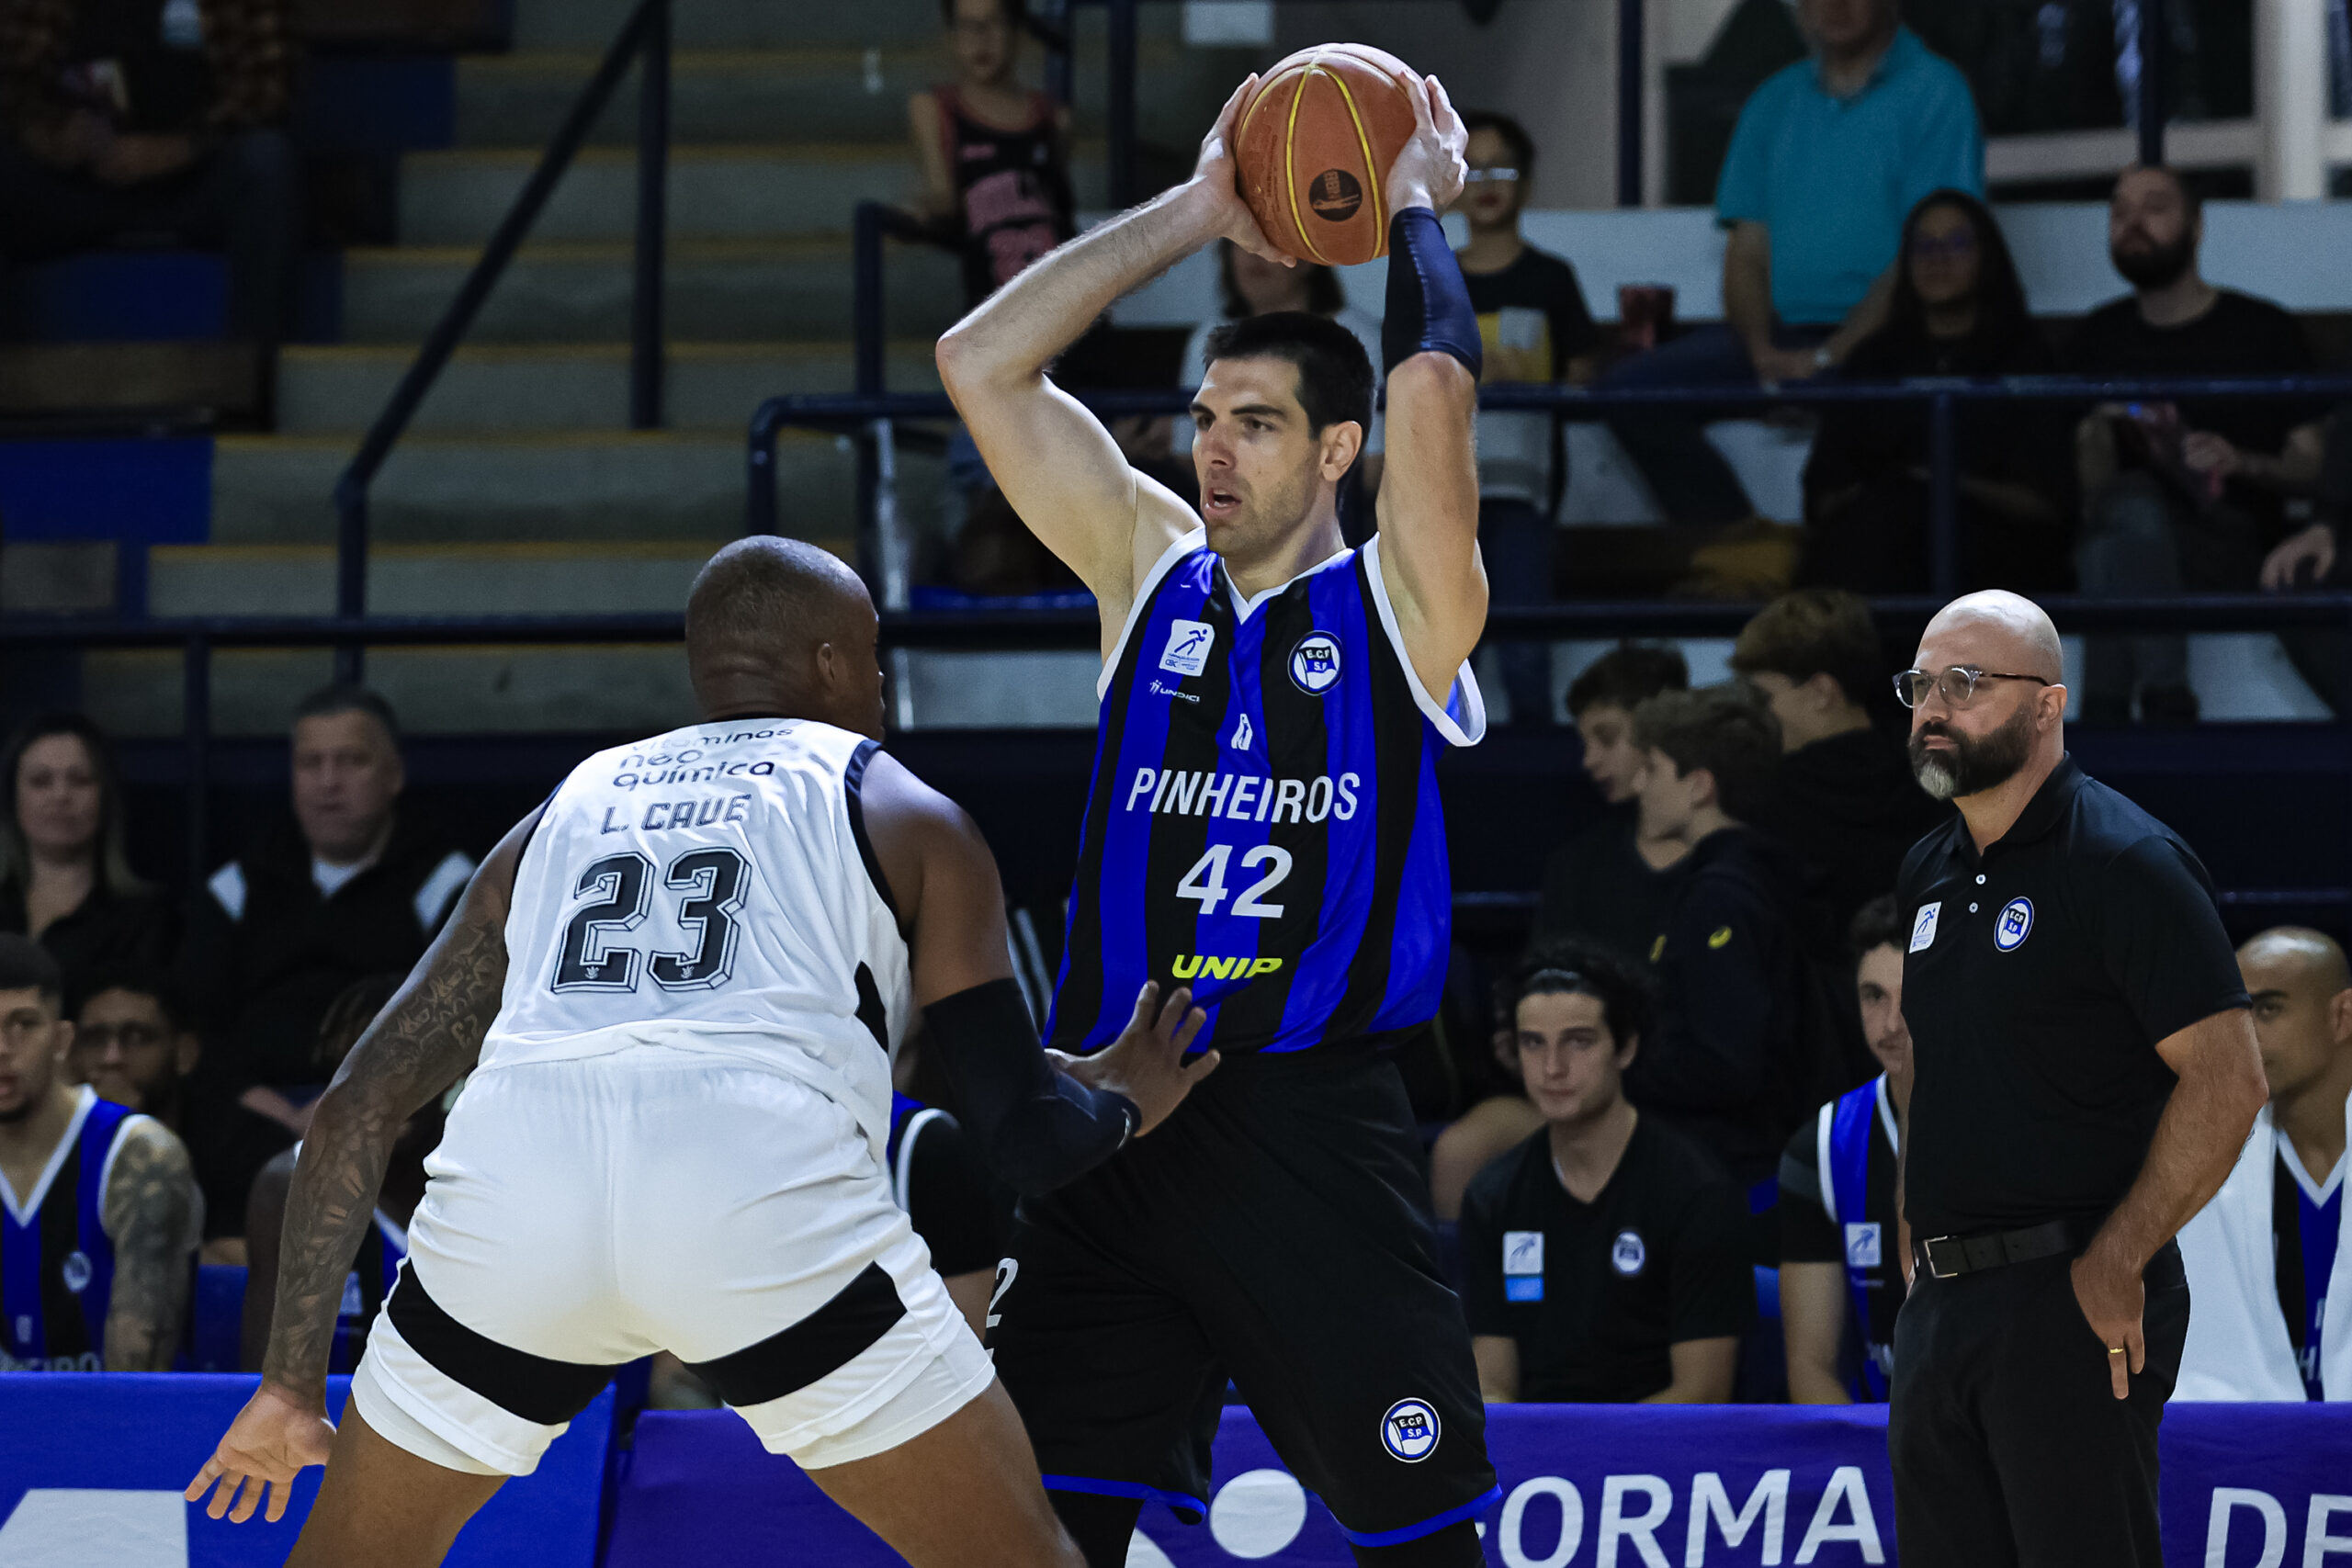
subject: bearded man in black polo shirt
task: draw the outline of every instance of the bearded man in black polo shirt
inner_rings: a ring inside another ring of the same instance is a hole
[[[1898,689],[1912,711],[1911,761],[1924,788],[1961,809],[1907,856],[1898,888],[1909,923],[1903,1007],[1914,1043],[1914,1077],[1898,1187],[1916,1280],[1897,1323],[1889,1436],[1904,1568],[2044,1564],[2159,1566],[2157,1427],[2179,1367],[2189,1307],[2175,1232],[2211,1197],[2232,1167],[2266,1093],[2247,1000],[2204,867],[2171,830],[2078,769],[2064,751],[2060,643],[2040,607],[2006,592],[1958,599],[1932,620]]]

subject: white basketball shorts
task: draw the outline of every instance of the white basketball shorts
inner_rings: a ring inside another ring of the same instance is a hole
[[[662,1349],[676,1353],[752,1426],[765,1448],[812,1470],[882,1453],[941,1422],[988,1388],[994,1370],[938,1279],[852,1114],[793,1077],[670,1046],[644,1045],[592,1059],[496,1066],[470,1078],[428,1164],[429,1187],[410,1227],[410,1257],[374,1325],[352,1389],[359,1413],[386,1438],[447,1469],[524,1475],[622,1364]]]

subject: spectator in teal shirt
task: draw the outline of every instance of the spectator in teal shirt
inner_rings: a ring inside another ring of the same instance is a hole
[[[1797,13],[1812,54],[1768,78],[1745,104],[1719,177],[1716,217],[1726,230],[1722,324],[1697,329],[1617,367],[1604,384],[1622,386],[1722,385],[1801,380],[1829,372],[1884,320],[1905,217],[1922,197],[1941,186],[1983,195],[1984,153],[1975,107],[1964,75],[1899,23],[1894,0],[1798,0]],[[1755,513],[1736,477],[1702,435],[1698,410],[1690,416],[1647,416],[1617,422],[1617,433],[1670,522],[1723,523]]]

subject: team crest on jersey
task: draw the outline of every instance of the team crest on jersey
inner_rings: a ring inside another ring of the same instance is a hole
[[[1309,695],[1319,695],[1329,690],[1341,676],[1341,657],[1340,645],[1335,637],[1326,631],[1317,630],[1306,634],[1294,648],[1289,660],[1289,672],[1295,685]]]
[[[67,1254],[61,1265],[61,1277],[67,1290],[77,1295],[83,1292],[92,1281],[94,1271],[92,1261],[84,1251],[77,1249]]]
[[[1908,947],[1908,953],[1917,953],[1929,947],[1934,942],[1939,923],[1940,900],[1923,904],[1917,912]]]
[[[1421,1399],[1410,1398],[1398,1401],[1387,1409],[1382,1419],[1381,1435],[1382,1444],[1393,1458],[1410,1464],[1425,1459],[1436,1450],[1442,1434],[1442,1423],[1432,1405]]]
[[[1629,1279],[1640,1276],[1646,1263],[1646,1250],[1644,1239],[1637,1231],[1628,1229],[1620,1232],[1613,1240],[1611,1255],[1611,1267],[1622,1276]]]
[[[2028,938],[2033,923],[2035,910],[2030,899],[2020,897],[2005,906],[1996,919],[1994,940],[1997,951],[2004,953],[2014,952]]]
[[[1215,628],[1207,623],[1181,618],[1171,621],[1169,638],[1159,661],[1159,669],[1188,677],[1197,676],[1203,673],[1214,645]]]

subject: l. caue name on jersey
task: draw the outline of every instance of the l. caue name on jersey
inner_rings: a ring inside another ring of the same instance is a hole
[[[1358,807],[1362,776],[1352,772],[1307,779],[1137,767],[1125,794],[1124,808],[1158,814],[1216,817],[1259,822],[1322,822],[1328,816],[1342,821],[1351,819]]]

